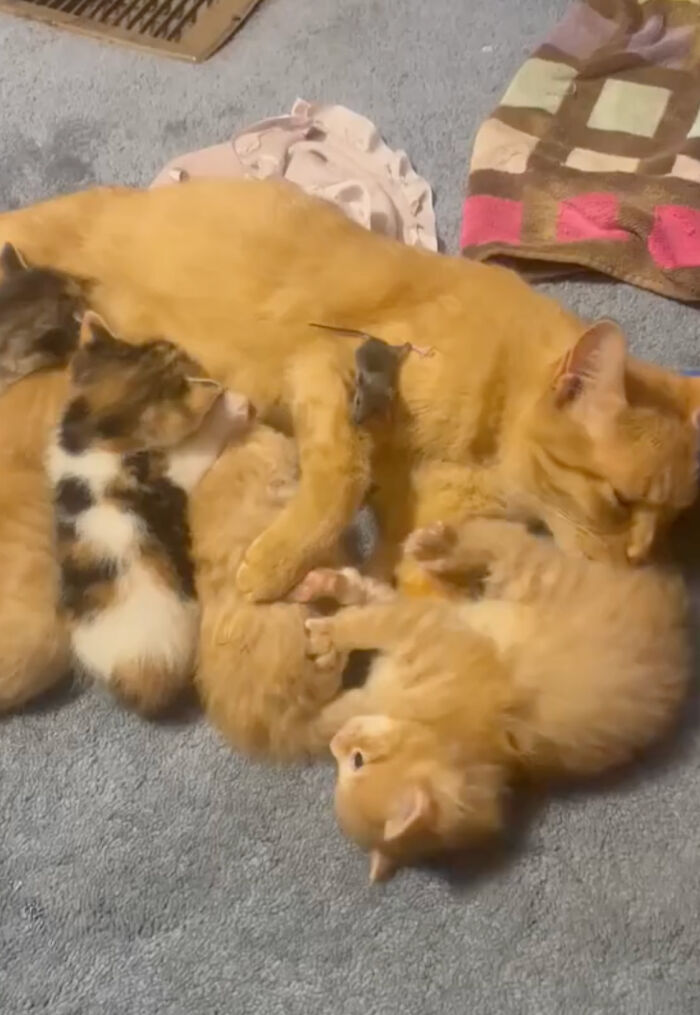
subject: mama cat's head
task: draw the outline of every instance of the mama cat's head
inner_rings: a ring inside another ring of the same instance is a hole
[[[82,293],[77,282],[54,270],[28,266],[20,253],[8,242],[0,251],[0,393],[13,383],[39,370],[65,366],[78,343],[80,313],[83,303]]]
[[[665,388],[635,385],[631,380],[624,336],[612,321],[599,321],[584,334],[559,364],[553,364],[550,385],[522,415],[510,442],[504,466],[515,497],[528,512],[546,523],[561,546],[593,558],[640,561],[648,556],[657,533],[693,502],[697,493],[698,419],[688,380],[679,376]]]
[[[61,440],[67,450],[77,452],[89,442],[97,442],[113,451],[166,450],[174,447],[195,432],[222,393],[222,386],[204,375],[201,367],[179,347],[166,340],[155,340],[136,345],[128,343],[112,335],[98,316],[89,311],[83,318],[79,347],[71,362],[71,392],[61,428]]]
[[[504,781],[503,773],[499,766],[467,761],[423,724],[379,715],[368,715],[351,718],[332,740],[331,749],[337,763],[335,810],[340,828],[370,855],[370,880],[375,881],[389,877],[398,868],[436,855],[446,850],[453,851],[474,843],[499,830],[502,822],[501,799]]]

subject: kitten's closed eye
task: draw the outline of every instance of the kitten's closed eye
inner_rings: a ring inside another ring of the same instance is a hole
[[[354,770],[358,770],[363,767],[365,760],[363,755],[361,751],[356,751],[352,752],[351,759],[351,766]]]

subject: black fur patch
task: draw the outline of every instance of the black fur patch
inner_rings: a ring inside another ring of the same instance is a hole
[[[132,475],[136,482],[143,484],[148,482],[151,475],[151,457],[152,453],[147,451],[138,451],[124,456],[122,460],[123,465],[128,472]]]
[[[181,596],[190,599],[195,599],[194,566],[191,557],[191,538],[187,518],[187,498],[185,492],[164,476],[137,488],[109,490],[109,494],[125,509],[132,511],[144,521],[150,536],[172,564],[179,580]]]
[[[55,506],[65,515],[74,516],[86,510],[94,505],[94,499],[88,484],[82,479],[75,477],[64,477],[59,482],[55,491]]]
[[[58,365],[65,364],[77,346],[77,335],[61,328],[52,328],[45,332],[38,340],[36,344],[37,350],[43,352],[54,362]]]
[[[64,412],[59,429],[58,437],[60,446],[67,452],[73,454],[78,454],[84,451],[88,447],[91,438],[90,429],[90,409],[87,400],[81,395],[72,400]]]
[[[115,411],[106,414],[96,420],[95,430],[98,437],[104,440],[119,438],[131,433],[135,423],[126,411],[121,412]]]
[[[69,557],[61,564],[61,595],[60,604],[62,608],[74,617],[81,617],[91,613],[100,608],[101,603],[95,601],[93,594],[97,585],[114,582],[120,571],[115,561],[107,559],[98,561],[89,565],[80,565]]]
[[[378,650],[361,650],[359,649],[350,651],[348,659],[342,674],[341,681],[343,689],[346,690],[361,687],[365,684],[371,667],[374,660],[378,654]]]
[[[55,531],[56,537],[59,542],[71,542],[75,540],[76,536],[76,529],[74,521],[64,518],[59,517],[56,521]]]

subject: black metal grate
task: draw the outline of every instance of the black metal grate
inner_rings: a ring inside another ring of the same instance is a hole
[[[228,39],[260,0],[0,0],[0,10],[5,11],[97,37],[129,44],[183,58],[198,61],[206,59]]]

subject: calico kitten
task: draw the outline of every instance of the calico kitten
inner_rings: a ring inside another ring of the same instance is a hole
[[[323,668],[335,665],[339,655],[357,649],[379,651],[365,685],[341,696],[323,712],[320,722],[339,766],[335,809],[343,830],[371,852],[371,878],[385,877],[397,867],[442,850],[459,848],[501,827],[503,790],[518,773],[550,778],[595,775],[627,761],[662,734],[675,716],[686,691],[690,668],[685,591],[680,579],[657,568],[629,569],[566,556],[553,545],[514,523],[482,519],[467,523],[458,531],[439,524],[419,531],[410,538],[406,551],[441,580],[486,568],[485,596],[479,600],[411,599],[395,594],[393,601],[348,608],[331,617],[308,620],[309,650]],[[356,603],[375,598],[364,579],[320,571],[307,577],[305,598],[332,595],[336,585],[349,603],[354,580]]]
[[[57,547],[61,573],[61,609],[68,623],[74,660],[85,674],[104,684],[134,709],[150,715],[169,705],[191,677],[195,661],[199,620],[187,516],[187,495],[216,458],[236,425],[250,419],[249,403],[203,378],[197,364],[168,341],[152,341],[136,347],[113,337],[93,314],[84,316],[80,347],[71,363],[71,394],[48,450],[48,469],[54,492]]]
[[[77,282],[57,271],[28,266],[21,254],[7,242],[0,251],[0,393],[13,383],[36,371],[65,365],[78,343],[79,319],[83,301],[81,289]]]

